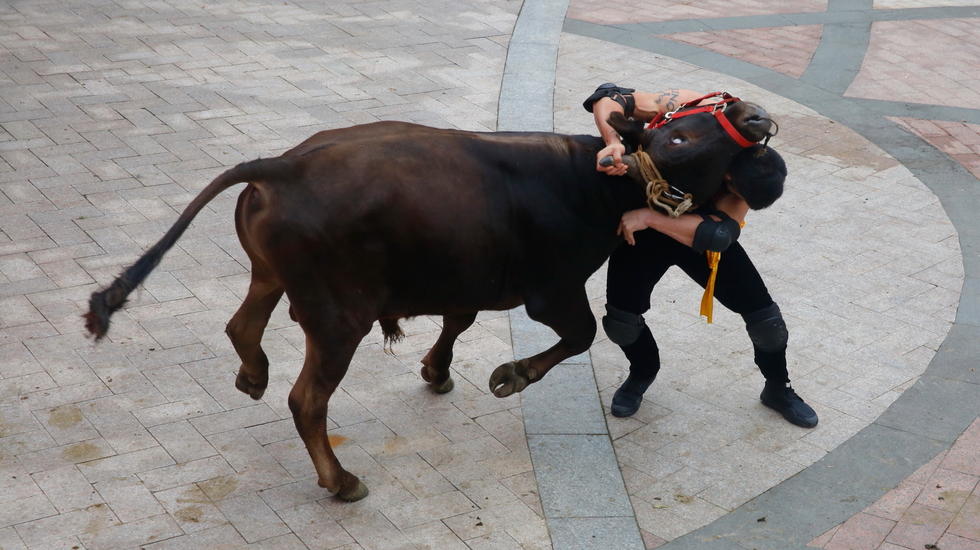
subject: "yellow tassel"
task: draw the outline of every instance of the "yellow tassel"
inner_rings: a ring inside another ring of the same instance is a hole
[[[709,276],[701,302],[700,309],[700,315],[705,316],[709,325],[713,322],[713,298],[718,267],[721,256],[721,252],[707,251],[706,253],[708,265],[710,270]]]
[[[711,251],[706,251],[707,262],[710,270],[709,276],[702,299],[700,307],[700,315],[706,317],[708,325],[713,323],[713,299],[717,272],[721,256],[721,252]],[[744,228],[746,224],[745,220],[738,223],[740,228]]]

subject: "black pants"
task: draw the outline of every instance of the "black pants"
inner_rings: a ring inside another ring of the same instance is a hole
[[[607,277],[607,303],[621,310],[641,315],[650,309],[650,296],[655,286],[672,265],[676,265],[702,287],[706,286],[710,272],[704,253],[699,253],[668,236],[648,228],[634,234],[636,246],[624,243],[617,248],[610,258]],[[742,246],[736,241],[722,254],[716,278],[714,297],[727,308],[751,322],[753,314],[772,305],[773,301],[761,277]],[[650,331],[645,329],[637,341],[622,348],[631,364],[631,374],[645,378],[654,377],[659,369],[659,350]],[[784,383],[789,381],[786,365],[786,348],[768,352],[755,348],[755,361],[767,381]]]

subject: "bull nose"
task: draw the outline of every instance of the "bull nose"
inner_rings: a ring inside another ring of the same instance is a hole
[[[773,124],[772,120],[768,112],[760,106],[750,103],[746,103],[743,115],[737,119],[737,125],[744,136],[751,141],[760,141],[765,138],[772,128]]]

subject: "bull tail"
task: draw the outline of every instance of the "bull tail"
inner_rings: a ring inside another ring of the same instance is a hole
[[[120,275],[106,288],[91,295],[89,302],[89,310],[84,316],[86,329],[97,340],[103,339],[109,328],[111,315],[125,304],[128,296],[138,285],[142,283],[159,263],[164,255],[176,242],[202,208],[224,190],[238,183],[277,180],[282,180],[293,175],[295,165],[290,158],[277,157],[266,159],[260,159],[239,164],[219,175],[191,201],[165,235]]]

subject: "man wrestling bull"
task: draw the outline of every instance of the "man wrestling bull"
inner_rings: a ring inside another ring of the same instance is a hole
[[[777,152],[763,144],[746,144],[725,174],[723,190],[695,212],[672,217],[651,208],[630,211],[623,215],[619,231],[627,242],[617,248],[608,262],[606,314],[601,323],[610,340],[620,346],[630,363],[630,374],[613,396],[611,411],[614,416],[629,417],[639,409],[643,395],[656,377],[660,367],[659,348],[642,315],[650,308],[651,292],[670,266],[676,265],[702,287],[709,288],[724,306],[743,317],[754,349],[754,359],[765,379],[760,401],[797,426],[812,428],[818,423],[817,413],[792,390],[786,363],[788,332],[778,307],[743,247],[737,241],[747,210],[766,208],[781,196],[787,166]],[[614,111],[638,121],[649,122],[703,96],[695,91],[675,89],[656,93],[641,92],[604,83],[585,101],[584,107],[593,114],[605,147],[597,153],[596,170],[611,175],[624,175],[628,166],[621,161],[627,150],[616,131],[606,122]],[[702,303],[702,313],[710,319],[711,291]],[[611,165],[599,161],[612,156]]]

